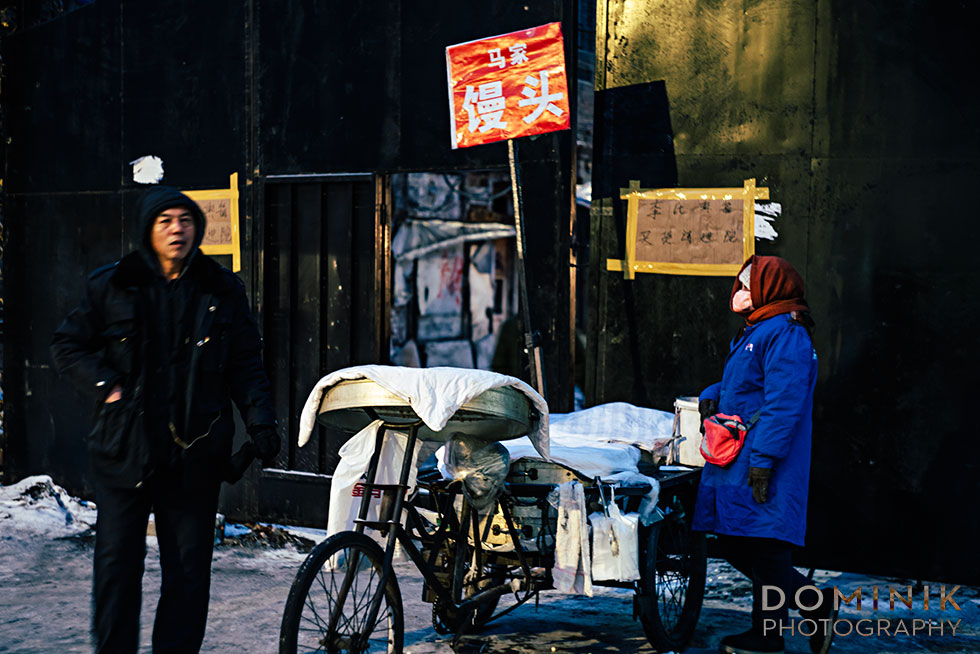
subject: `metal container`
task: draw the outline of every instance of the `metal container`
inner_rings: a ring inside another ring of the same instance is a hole
[[[682,465],[704,467],[705,461],[700,452],[700,447],[702,436],[700,430],[700,413],[698,407],[698,396],[683,396],[676,399],[674,403],[675,411],[675,439],[676,437],[674,462]]]
[[[425,425],[419,429],[418,436],[421,440],[446,441],[455,433],[462,433],[490,441],[511,440],[528,434],[538,419],[538,415],[527,396],[512,387],[500,387],[485,391],[458,409],[442,430],[435,432]],[[353,433],[361,430],[377,417],[391,424],[408,425],[420,420],[408,402],[368,378],[342,381],[328,389],[322,397],[318,412],[318,422]]]
[[[526,548],[532,543],[538,551],[547,551],[553,546],[557,527],[557,510],[547,504],[547,500],[543,498],[536,502],[532,500],[521,500],[512,508],[514,528],[519,532],[518,537]],[[481,533],[485,544],[500,551],[509,551],[513,542],[508,530],[502,510],[498,506],[495,513],[489,517],[491,525],[487,525],[488,516],[481,515]]]
[[[575,480],[588,485],[592,481],[580,475],[572,469],[557,463],[528,458],[523,458],[511,463],[509,474],[506,479],[509,484],[547,484],[556,485]]]

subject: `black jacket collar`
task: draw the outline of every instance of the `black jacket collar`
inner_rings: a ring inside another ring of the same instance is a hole
[[[229,277],[221,266],[198,250],[191,259],[190,266],[185,275],[189,277],[201,291],[217,294],[229,289],[231,285]],[[131,252],[120,260],[112,277],[112,283],[121,288],[148,286],[158,274],[149,268],[144,259],[139,252]]]

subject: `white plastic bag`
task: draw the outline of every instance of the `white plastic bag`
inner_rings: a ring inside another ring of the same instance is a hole
[[[326,532],[327,537],[339,532],[353,529],[365,489],[362,480],[374,451],[378,429],[384,424],[379,420],[373,422],[349,439],[338,452],[341,459],[332,477]],[[407,443],[407,436],[399,432],[387,431],[384,437],[376,479],[376,484],[397,484]],[[381,493],[378,488],[371,500],[367,516],[367,520],[377,520],[380,513]],[[416,467],[415,462],[422,442],[417,440],[412,454],[413,462],[408,481],[410,495],[415,485],[416,477]],[[374,536],[373,530],[368,530],[369,535]]]
[[[638,531],[639,513],[623,514],[613,500],[607,507],[608,516],[598,512],[590,514],[589,518],[592,528],[592,577],[594,581],[607,580],[630,581],[640,578],[638,550]]]

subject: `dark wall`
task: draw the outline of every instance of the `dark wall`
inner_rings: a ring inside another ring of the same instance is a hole
[[[91,418],[91,401],[57,378],[47,349],[51,332],[78,300],[86,273],[127,253],[136,238],[125,219],[141,187],[132,180],[131,160],[156,154],[164,161],[164,183],[190,190],[227,187],[230,173],[239,173],[243,276],[262,325],[265,206],[260,191],[271,176],[346,173],[388,174],[395,171],[505,168],[507,148],[500,144],[453,151],[450,147],[444,49],[447,45],[560,20],[565,21],[566,44],[574,48],[574,10],[559,0],[465,6],[446,0],[428,4],[424,12],[407,2],[327,4],[313,1],[128,3],[102,0],[86,5],[54,4],[41,12],[33,2],[5,3],[21,21],[1,36],[5,71],[1,99],[6,112],[3,192],[6,241],[4,264],[7,326],[4,364],[7,435],[4,480],[47,472],[75,493],[92,494],[82,439]],[[536,254],[528,270],[536,328],[544,332],[549,377],[555,378],[553,406],[568,408],[568,268],[571,158],[570,131],[527,142],[521,157],[528,216],[528,248]],[[261,511],[253,492],[259,470],[253,470],[231,500],[245,512]],[[291,383],[312,387],[323,370]]]
[[[391,1],[343,7],[343,12],[325,9],[322,3],[282,1],[258,4],[255,57],[258,168],[262,174],[333,173],[372,171],[453,170],[507,167],[507,149],[504,143],[454,150],[450,149],[445,53],[446,46],[555,21],[563,21],[567,67],[575,68],[575,3],[556,0],[525,3],[498,2],[472,5],[444,0],[421,11],[412,3]],[[527,270],[533,328],[542,333],[549,402],[554,411],[570,411],[572,394],[570,293],[568,268],[571,226],[572,131],[566,131],[520,141],[519,156],[525,201],[527,252],[532,253]]]
[[[821,361],[816,396],[807,548],[801,560],[823,567],[976,583],[980,578],[974,545],[980,531],[968,508],[980,501],[980,447],[968,430],[965,413],[978,363],[976,278],[969,250],[979,234],[967,197],[980,172],[976,60],[980,49],[969,31],[978,15],[971,3],[935,2],[764,1],[686,2],[665,13],[658,4],[601,3],[598,76],[606,93],[657,80],[664,80],[680,186],[737,186],[752,176],[784,207],[775,242],[757,241],[757,253],[785,256],[802,272],[817,325],[815,344]],[[675,395],[694,394],[719,377],[727,342],[738,323],[726,309],[731,279],[639,275],[634,283],[594,267],[596,297],[620,311],[628,293],[636,298],[636,319],[643,327],[639,345],[619,327],[593,330],[599,354],[593,369],[594,402],[638,397],[668,411]],[[593,259],[599,266],[622,251],[621,234],[612,216],[595,213]],[[645,396],[636,395],[633,367],[620,376],[613,342],[619,338],[641,351]]]

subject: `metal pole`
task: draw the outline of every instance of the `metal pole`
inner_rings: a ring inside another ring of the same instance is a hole
[[[545,383],[541,359],[540,345],[531,328],[531,320],[524,261],[524,245],[523,204],[522,189],[517,164],[517,147],[514,139],[508,139],[508,155],[512,187],[516,233],[519,292],[523,321],[525,344],[529,360],[532,385],[543,398],[547,399]]]

